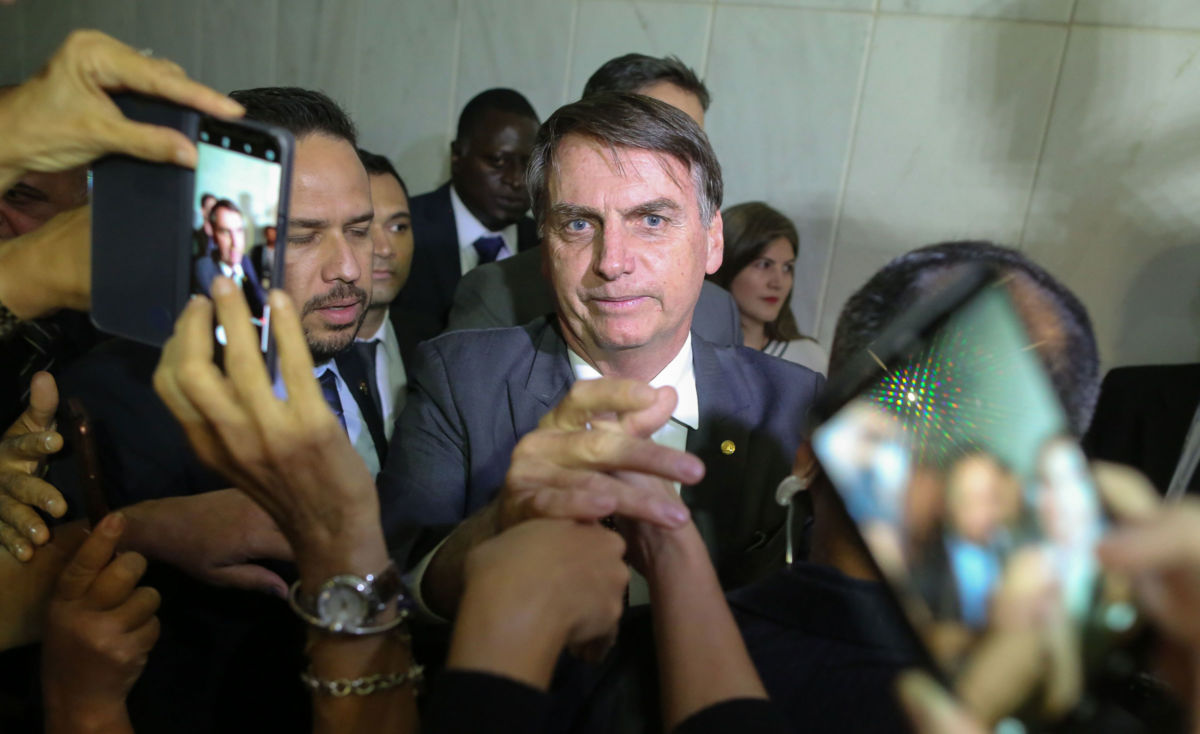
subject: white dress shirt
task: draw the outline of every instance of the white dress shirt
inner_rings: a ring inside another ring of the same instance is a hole
[[[366,337],[360,336],[359,341],[375,341],[379,343],[375,355],[376,387],[381,398],[383,413],[382,417],[386,436],[390,440],[394,430],[394,418],[404,406],[407,378],[395,333],[390,322],[390,314],[387,314],[375,335]]]
[[[670,419],[650,437],[655,443],[686,452],[688,431],[698,429],[699,423],[698,400],[695,379],[691,337],[690,332],[681,350],[649,383],[651,387],[658,388],[669,385],[674,388],[678,396],[678,401]],[[628,596],[629,605],[633,606],[650,603],[650,595],[647,581],[641,574],[631,569]],[[576,380],[598,379],[602,375],[572,350],[568,349],[568,357]],[[681,484],[675,481],[674,486],[677,493],[681,493]]]
[[[488,230],[470,211],[461,200],[452,184],[450,188],[450,196],[459,244],[461,274],[464,274],[479,264],[479,255],[474,246],[474,242],[483,236],[501,236],[504,240],[505,246],[501,248],[496,257],[497,261],[510,257],[516,252],[518,231],[515,223],[499,231]]]
[[[378,475],[381,467],[374,443],[365,425],[362,415],[350,389],[341,375],[334,359],[314,367],[313,374],[317,379],[328,369],[334,371],[340,401],[347,432],[354,449],[362,457],[373,477]],[[277,377],[274,386],[275,395],[283,400],[287,400],[287,392],[282,377]]]

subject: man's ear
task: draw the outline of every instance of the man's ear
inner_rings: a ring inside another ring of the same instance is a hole
[[[450,143],[450,152],[451,170],[453,173],[465,155],[465,145],[456,139]]]
[[[723,237],[723,221],[720,211],[716,211],[713,216],[706,235],[707,241],[706,267],[705,272],[710,275],[716,272],[720,267],[723,261],[724,242]]]

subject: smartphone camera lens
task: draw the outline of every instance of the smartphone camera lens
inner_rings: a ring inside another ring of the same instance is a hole
[[[266,159],[269,161],[275,161],[275,152],[272,150],[266,150]]]
[[[247,143],[243,145],[243,149],[246,154],[251,154],[252,150],[252,148],[251,144]]]
[[[201,132],[200,135],[200,140],[204,142],[208,142],[210,140],[210,136],[209,133],[205,132]]]
[[[222,137],[222,147],[227,148],[229,148],[230,144],[230,139],[227,137]]]

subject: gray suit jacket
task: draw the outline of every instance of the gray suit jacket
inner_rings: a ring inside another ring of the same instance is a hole
[[[541,271],[541,247],[534,247],[504,260],[479,266],[462,276],[455,291],[445,331],[518,326],[555,311],[556,303],[552,289]],[[738,310],[730,294],[715,284],[705,280],[694,314],[692,329],[706,340],[718,345],[742,345],[743,339]]]
[[[458,523],[490,502],[503,483],[515,445],[567,392],[574,379],[556,320],[541,318],[523,327],[452,332],[421,344],[409,373],[409,398],[398,420],[388,463],[378,479],[384,522],[395,555],[414,564]],[[783,563],[785,511],[774,500],[774,487],[790,470],[794,451],[801,439],[809,406],[824,381],[821,376],[803,367],[741,347],[714,345],[693,334],[693,351],[701,426],[688,434],[688,450],[703,459],[708,473],[698,485],[683,488],[683,495],[708,546],[723,584],[729,589],[757,579]],[[731,455],[720,451],[725,441],[734,443]]]

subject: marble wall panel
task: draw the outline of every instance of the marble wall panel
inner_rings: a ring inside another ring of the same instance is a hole
[[[355,105],[356,81],[361,49],[360,41],[362,0],[288,0],[279,7],[277,84],[302,86],[321,90],[349,109]]]
[[[1071,12],[1076,0],[880,0],[880,12],[906,12],[922,14],[949,15],[1018,19],[1042,21],[1063,22],[1070,20]]]
[[[733,5],[746,5],[769,6],[865,12],[875,11],[877,0],[717,0],[718,4]]]
[[[1079,0],[1074,20],[1080,23],[1095,23],[1114,26],[1189,29],[1200,29],[1200,4],[1190,0],[1155,0],[1148,2],[1141,0]]]
[[[1200,156],[1197,140],[1200,98],[1195,92],[1200,82],[1200,35],[1099,28],[1076,28],[1072,33],[1026,229],[1024,247],[1075,290],[1092,313],[1106,367],[1128,364],[1196,361],[1200,356]]]
[[[606,61],[627,53],[636,52],[654,56],[675,55],[702,76],[707,54],[713,9],[709,6],[677,2],[609,2],[582,2],[579,7],[567,99],[575,99],[581,94],[588,77]]]
[[[193,0],[138,0],[135,37],[139,47],[153,48],[157,54],[180,64],[191,76],[199,78],[201,73],[202,23],[205,7]]]
[[[917,246],[950,239],[977,238],[1015,244],[1019,239],[1067,30],[1061,26],[883,15],[878,20],[862,98],[860,117],[846,184],[844,206],[824,305],[821,334],[828,340],[845,299],[888,259]]]
[[[455,87],[456,115],[463,105],[479,92],[492,87],[511,87],[524,94],[543,120],[566,100],[566,86],[577,5],[559,0],[508,0],[501,4],[484,0],[462,0],[458,73]]]
[[[390,0],[363,0],[359,44],[356,100],[351,111],[359,127],[361,144],[372,151],[389,156],[414,194],[423,193],[442,183],[448,175],[448,151],[453,100],[454,77],[456,65],[456,30],[458,3],[445,0],[409,0],[401,4]]]
[[[268,85],[278,78],[277,62],[279,0],[209,0],[205,5],[201,17],[201,59],[199,79],[223,92]]]
[[[832,231],[849,139],[862,61],[872,20],[870,16],[780,8],[718,6],[708,67],[708,84],[714,98],[707,117],[709,134],[724,169],[726,206],[750,200],[764,200],[796,221],[801,240],[793,305],[801,331],[815,334],[819,314],[821,286],[830,252]]]
[[[27,66],[30,56],[26,51],[25,14],[23,6],[0,6],[0,84],[13,84],[24,80],[30,73]]]

